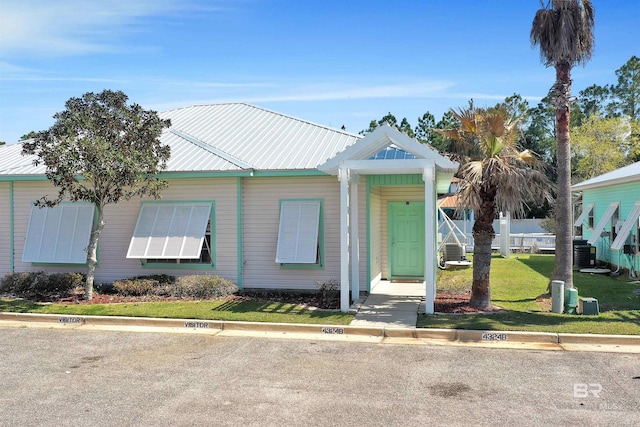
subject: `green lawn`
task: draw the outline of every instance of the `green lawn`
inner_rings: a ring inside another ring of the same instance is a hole
[[[0,311],[30,313],[87,315],[173,318],[237,321],[318,324],[349,324],[354,315],[333,311],[313,310],[305,309],[295,305],[275,302],[235,301],[208,301],[132,303],[77,305],[47,304],[35,303],[22,300],[0,299]]]
[[[592,297],[598,300],[600,311],[600,316],[588,316],[550,313],[548,306],[536,301],[536,298],[546,293],[548,281],[553,269],[554,261],[553,255],[515,254],[508,260],[498,256],[492,257],[491,280],[492,303],[507,310],[507,313],[468,315],[450,315],[440,314],[419,316],[418,327],[429,328],[447,328],[481,330],[504,330],[537,331],[565,333],[640,334],[640,284],[630,284],[630,279],[624,275],[614,278],[604,275],[585,274],[575,271],[574,276],[574,284],[582,297]],[[438,289],[455,292],[470,290],[472,269],[453,271],[438,271]]]
[[[455,315],[439,314],[418,316],[418,328],[445,328],[483,330],[510,330],[577,333],[623,334],[640,335],[640,284],[631,284],[627,276],[612,277],[575,272],[574,282],[580,296],[593,297],[598,300],[601,314],[597,316],[586,316],[549,313],[549,306],[535,300],[546,292],[547,284],[553,268],[554,259],[553,255],[538,255],[518,254],[508,260],[495,255],[492,260],[491,279],[492,303],[507,310],[503,313],[480,315]],[[163,302],[81,305],[41,304],[22,300],[0,299],[0,311],[33,313],[173,318],[265,322],[348,325],[353,319],[352,315],[332,311],[310,310],[294,305],[275,302],[235,301]],[[453,271],[438,271],[438,289],[454,292],[468,291],[471,286],[471,269]]]

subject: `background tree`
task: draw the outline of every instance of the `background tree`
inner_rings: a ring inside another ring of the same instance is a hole
[[[20,141],[23,141],[37,137],[38,133],[39,132],[33,131],[28,132],[30,133],[25,134],[20,137]]]
[[[629,119],[625,117],[602,118],[598,115],[593,115],[580,126],[574,129],[572,139],[572,151],[576,161],[576,169],[574,175],[575,180],[580,181],[597,176],[624,166],[629,163],[627,159],[635,143],[632,137],[631,124]]]
[[[54,115],[55,124],[47,130],[39,132],[34,139],[23,143],[23,154],[34,154],[39,157],[34,161],[34,165],[45,164],[46,176],[59,191],[56,199],[48,199],[46,195],[36,202],[39,207],[52,207],[66,199],[72,201],[86,201],[94,204],[97,213],[87,250],[88,273],[85,288],[85,299],[91,299],[96,265],[96,250],[100,235],[104,227],[104,206],[134,197],[148,195],[158,199],[161,190],[167,186],[166,181],[159,179],[156,175],[166,167],[166,163],[170,156],[170,147],[161,145],[159,138],[163,129],[170,126],[170,120],[161,120],[155,111],[145,110],[137,104],[127,105],[128,97],[121,91],[105,90],[99,94],[87,93],[80,97],[70,98],[65,104],[66,109]]]
[[[556,245],[555,266],[551,280],[563,280],[566,288],[573,288],[572,251],[572,241],[573,237],[571,199],[571,162],[570,139],[571,85],[571,69],[577,63],[585,63],[591,57],[593,46],[594,9],[590,0],[550,0],[546,6],[536,12],[530,34],[532,45],[540,45],[541,58],[546,66],[555,66],[556,81],[551,90],[551,98],[556,111],[557,164],[556,227]]]
[[[617,98],[616,106],[621,114],[629,117],[635,121],[640,120],[640,58],[633,56],[620,69],[616,70],[617,84],[611,88],[612,95]]]
[[[598,114],[604,117],[612,116],[614,112],[606,110],[611,97],[611,91],[609,86],[601,86],[594,84],[579,92],[578,102],[579,102],[585,115],[589,116]]]
[[[443,135],[456,141],[457,158],[461,161],[458,176],[460,180],[459,199],[460,207],[474,210],[476,216],[472,231],[474,240],[473,277],[470,306],[485,309],[491,308],[490,283],[490,272],[492,251],[491,244],[495,234],[493,223],[499,210],[509,212],[515,217],[522,217],[526,212],[526,201],[541,201],[552,198],[548,190],[551,184],[541,169],[542,163],[528,150],[518,151],[519,118],[513,117],[502,104],[490,109],[476,109],[471,102],[468,108],[451,111],[453,115],[459,122],[457,129],[439,130]]]
[[[434,138],[437,134],[432,130],[435,126],[435,117],[429,112],[427,112],[423,114],[423,116],[418,118],[418,124],[415,128],[414,133],[416,138],[422,143],[433,145],[432,143]]]

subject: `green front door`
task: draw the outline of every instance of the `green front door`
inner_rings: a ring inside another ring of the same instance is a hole
[[[391,279],[398,278],[424,278],[425,246],[424,241],[425,235],[424,202],[388,202],[388,211],[389,272]]]

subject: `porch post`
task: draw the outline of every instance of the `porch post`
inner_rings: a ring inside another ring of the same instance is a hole
[[[340,279],[340,308],[342,312],[348,312],[350,303],[349,298],[349,232],[348,228],[349,224],[348,219],[349,199],[349,170],[345,167],[341,165],[339,171],[338,176],[340,184],[340,268],[341,272]]]
[[[352,298],[355,301],[359,300],[359,224],[358,203],[359,175],[351,173],[350,182],[350,195],[349,199],[350,211],[350,230],[351,252],[351,276]]]
[[[425,192],[425,279],[426,295],[425,312],[428,314],[434,314],[434,308],[436,289],[436,272],[435,267],[437,255],[437,240],[435,229],[437,221],[435,216],[436,212],[436,205],[435,188],[436,184],[435,175],[435,164],[430,164],[425,166],[423,172],[423,176]]]

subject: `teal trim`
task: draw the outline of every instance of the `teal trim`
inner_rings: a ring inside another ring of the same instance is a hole
[[[419,174],[399,174],[397,175],[367,175],[367,181],[368,185],[375,186],[391,186],[414,185],[424,185],[423,177]]]
[[[163,179],[178,179],[201,178],[240,177],[288,177],[311,176],[330,176],[330,174],[315,169],[311,170],[306,169],[304,170],[278,170],[271,171],[267,170],[263,171],[249,170],[221,171],[206,171],[184,172],[173,172],[167,171],[161,172],[157,175]],[[24,175],[20,176],[12,175],[0,175],[0,182],[5,181],[49,181],[45,175]]]
[[[215,270],[214,265],[206,264],[172,264],[154,263],[148,264],[141,260],[141,267],[144,269],[162,269],[185,270],[207,270],[211,271]]]
[[[21,176],[9,175],[0,175],[0,182],[7,182],[18,181],[48,181],[48,178],[44,175],[25,175]]]
[[[280,269],[303,270],[323,270],[324,268],[324,216],[324,199],[312,198],[307,199],[280,199],[279,204],[279,214],[282,210],[282,202],[297,202],[316,201],[320,203],[319,226],[318,240],[319,250],[319,263],[309,264],[280,263]]]
[[[12,180],[9,183],[9,240],[10,240],[9,245],[10,252],[9,254],[10,268],[10,272],[13,273],[15,272],[15,246],[14,239],[15,241],[14,226],[14,184]]]
[[[251,171],[234,171],[226,172],[220,171],[218,172],[163,172],[158,175],[163,179],[178,179],[201,178],[226,178],[241,177],[252,176],[253,172]]]
[[[197,264],[157,263],[146,263],[146,259],[140,259],[142,268],[151,269],[203,270],[215,270],[216,266],[216,256],[217,252],[216,247],[216,226],[215,205],[215,201],[203,200],[183,200],[157,201],[142,201],[140,205],[169,205],[195,203],[210,203],[211,205],[210,223],[211,241],[210,246],[211,254],[211,264]]]
[[[322,263],[323,259],[322,255],[320,258],[321,262],[321,264],[280,264],[280,268],[284,270],[324,270],[324,267]]]
[[[311,176],[330,176],[330,174],[317,170],[288,170],[286,171],[254,171],[252,176],[257,177],[288,177]]]
[[[239,289],[243,289],[243,210],[242,212],[243,204],[243,194],[242,189],[243,181],[243,177],[238,177],[237,180],[237,246],[237,285]]]
[[[371,183],[367,178],[366,187],[366,220],[367,226],[366,230],[367,262],[367,290],[370,294],[371,290],[371,250],[371,208],[370,204],[371,200]]]

